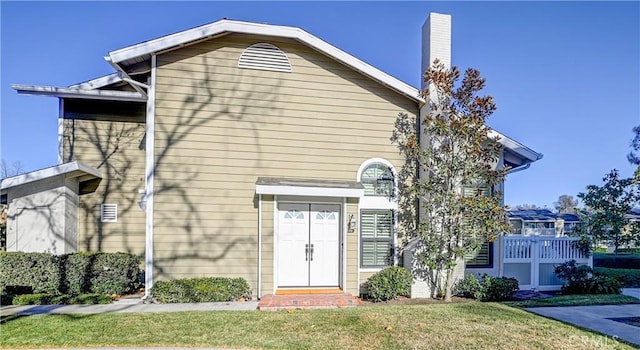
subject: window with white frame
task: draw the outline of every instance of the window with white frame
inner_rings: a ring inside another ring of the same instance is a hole
[[[361,223],[360,227],[361,233],[361,267],[368,267],[373,268],[386,267],[393,264],[394,230],[393,211],[389,210],[361,210]]]
[[[396,185],[395,171],[392,163],[382,158],[370,158],[362,163],[357,172],[357,180],[364,186],[364,197],[360,198],[359,206],[360,212],[360,268],[378,270],[395,264],[396,227],[396,219],[397,203],[395,199]]]
[[[387,165],[380,163],[372,163],[365,168],[361,175],[360,181],[364,187],[365,196],[389,196],[393,194],[394,184],[394,176],[391,170]]]

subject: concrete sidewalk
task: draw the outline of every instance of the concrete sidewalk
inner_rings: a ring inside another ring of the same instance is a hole
[[[247,301],[245,302],[228,302],[171,304],[117,304],[119,303],[100,305],[41,305],[19,306],[2,306],[0,309],[0,315],[4,316],[15,315],[65,314],[88,314],[111,313],[131,313],[150,312],[154,313],[161,312],[202,311],[226,311],[257,310],[258,301]]]
[[[613,318],[640,317],[640,304],[628,304],[626,305],[605,305],[583,306],[555,307],[546,307],[528,308],[527,310],[533,313],[592,330],[606,335],[615,339],[620,339],[640,347],[640,328],[612,320]],[[640,299],[640,289],[634,288],[624,288],[623,294],[635,297]]]

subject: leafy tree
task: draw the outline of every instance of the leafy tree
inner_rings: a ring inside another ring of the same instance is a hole
[[[558,201],[554,202],[554,206],[558,214],[574,213],[579,204],[577,199],[576,199],[571,195],[564,194],[559,196]]]
[[[640,241],[640,228],[637,223],[631,223],[627,215],[640,199],[640,193],[634,184],[631,178],[620,178],[619,172],[615,169],[603,178],[604,183],[602,187],[591,185],[586,187],[587,193],[581,193],[577,196],[590,208],[590,213],[584,223],[585,228],[595,242],[614,246],[616,255],[620,246]]]
[[[640,181],[640,124],[632,129],[633,134],[634,132],[634,137],[631,143],[632,151],[627,155],[628,161],[632,164],[637,166],[635,173],[635,179]]]
[[[513,207],[514,210],[533,210],[544,209],[544,208],[535,204],[530,204],[524,203],[526,204],[520,204]]]
[[[497,164],[502,148],[497,137],[490,137],[486,121],[496,108],[492,96],[478,96],[486,83],[477,70],[468,68],[460,82],[461,74],[456,66],[448,71],[437,59],[425,74],[425,82],[430,88],[422,91],[422,95],[429,104],[429,111],[421,122],[418,136],[415,120],[402,113],[398,116],[392,138],[407,159],[401,172],[414,174],[418,171],[423,175],[418,179],[413,176],[401,176],[402,179],[414,179],[405,186],[401,186],[401,203],[419,203],[419,208],[408,209],[420,214],[420,219],[414,233],[422,239],[416,254],[417,265],[424,270],[431,285],[433,295],[443,295],[446,302],[451,300],[455,268],[465,257],[477,252],[484,242],[495,240],[498,234],[509,231],[506,208],[501,205],[502,194],[497,191],[486,191],[503,182],[507,169],[497,169]]]

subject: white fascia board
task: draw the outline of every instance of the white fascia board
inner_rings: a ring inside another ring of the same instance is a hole
[[[111,73],[111,74],[97,78],[84,82],[72,85],[67,87],[72,89],[89,90],[98,89],[102,87],[116,83],[121,82],[122,80],[118,73]]]
[[[102,178],[101,172],[97,169],[86,165],[77,161],[67,163],[39,170],[7,178],[1,181],[0,186],[0,190],[4,190],[13,187],[61,175],[65,175],[69,178],[77,177],[86,175],[90,175],[94,178]]]
[[[418,102],[422,101],[419,95],[419,90],[400,80],[368,64],[324,41],[299,28],[226,20],[221,20],[216,22],[152,40],[110,52],[108,58],[115,64],[134,58],[166,50],[172,47],[178,47],[203,38],[215,36],[227,32],[270,36],[294,39],[329,56],[399,92]]]
[[[543,158],[543,155],[534,151],[528,147],[522,144],[517,141],[506,136],[496,131],[491,129],[488,134],[489,137],[499,137],[502,145],[508,149],[521,156],[530,162],[534,162]]]
[[[346,188],[318,187],[292,186],[272,185],[256,185],[256,194],[279,195],[308,196],[340,197],[353,198],[359,198],[364,196],[364,189]]]
[[[146,102],[147,99],[137,92],[102,90],[86,90],[75,88],[68,88],[45,86],[36,86],[15,84],[11,87],[21,94],[39,95],[66,98],[90,99],[107,100],[127,101],[134,102]]]

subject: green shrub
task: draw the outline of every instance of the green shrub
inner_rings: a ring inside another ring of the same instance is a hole
[[[96,293],[87,293],[89,294],[84,294],[67,296],[67,298],[64,304],[109,304],[113,302],[115,298],[109,295],[100,294]]]
[[[484,301],[500,301],[509,300],[513,299],[514,294],[519,290],[519,283],[517,279],[508,277],[494,277],[487,275],[483,275],[483,282],[486,287],[486,295]]]
[[[97,253],[91,260],[89,280],[89,291],[93,293],[112,294],[125,294],[134,291],[140,286],[139,280],[141,257],[126,253]]]
[[[369,296],[372,300],[377,302],[382,301],[392,300],[400,296],[410,297],[411,291],[411,286],[413,281],[413,277],[410,271],[404,267],[394,266],[380,271],[370,277],[367,281],[366,286],[368,290]]]
[[[95,294],[66,295],[62,295],[43,293],[36,294],[30,294],[18,295],[13,298],[12,305],[46,305],[69,304],[108,304],[113,302],[114,298],[110,296],[101,294]]]
[[[575,260],[571,260],[559,265],[555,267],[555,272],[558,277],[566,282],[561,289],[562,294],[620,294],[621,290],[621,285],[612,277],[595,274],[591,267],[584,265],[578,265]]]
[[[0,252],[0,303],[9,304],[15,296],[25,294],[46,294],[59,295],[66,294],[77,295],[85,293],[122,294],[134,291],[140,286],[139,279],[141,258],[132,254],[122,253],[105,253],[99,252],[75,253],[59,256],[43,253]]]
[[[46,253],[1,252],[0,253],[0,294],[5,294],[10,291],[4,292],[9,288],[28,288],[35,293],[47,293],[56,294],[60,289],[61,273],[59,265],[59,260],[57,256]]]
[[[169,281],[157,281],[152,289],[151,294],[154,299],[163,303],[183,303],[212,302],[233,301],[241,299],[251,299],[251,289],[245,279],[239,278],[203,277],[199,278],[181,279]]]
[[[80,252],[65,255],[61,257],[62,270],[64,275],[63,286],[63,293],[77,295],[83,293],[124,294],[134,291],[140,286],[138,279],[140,272],[141,257],[132,254],[126,253]]]
[[[618,255],[614,254],[610,254],[598,253],[593,255],[593,261],[594,267],[618,268],[627,269],[640,269],[640,255],[634,254],[620,254]]]
[[[479,300],[483,299],[485,295],[485,287],[481,281],[473,274],[468,274],[462,279],[457,281],[453,289],[453,294],[457,296]]]
[[[58,295],[53,294],[43,293],[37,293],[35,294],[30,294],[18,295],[13,298],[12,305],[45,305],[52,304],[52,299]]]
[[[91,272],[89,267],[94,257],[98,253],[94,252],[78,252],[61,256],[61,262],[63,274],[62,292],[64,293],[76,295],[86,292],[90,290],[90,278]]]
[[[624,287],[629,288],[640,288],[640,269],[622,269],[614,268],[596,267],[593,269],[596,274],[610,277],[614,279]]]
[[[502,277],[495,277],[485,274],[479,280],[474,274],[469,274],[463,279],[458,281],[455,285],[453,291],[455,295],[469,298],[473,298],[480,301],[503,301],[513,299],[515,292],[519,290],[519,284],[516,278]]]

